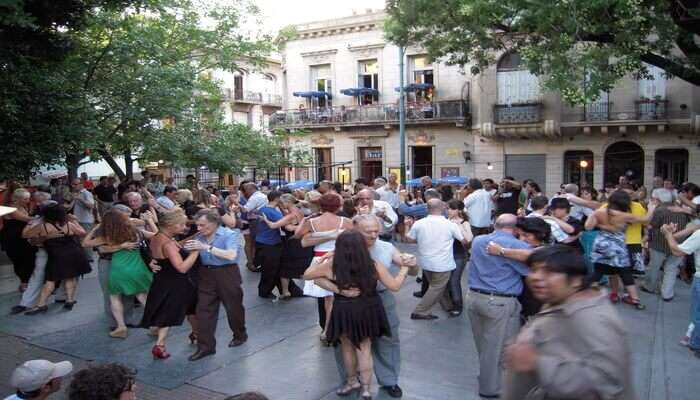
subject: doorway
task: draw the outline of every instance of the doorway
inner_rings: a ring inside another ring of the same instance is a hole
[[[564,154],[564,171],[563,184],[574,183],[580,187],[585,186],[593,186],[594,184],[593,178],[594,156],[592,151],[566,151]]]
[[[433,177],[433,146],[415,146],[411,147],[412,151],[412,178],[419,178],[425,176]]]
[[[331,153],[332,148],[315,148],[316,173],[317,181],[321,181],[326,180],[332,181],[332,170],[331,166],[332,162]]]
[[[644,152],[642,148],[635,143],[627,141],[621,141],[613,144],[606,150],[604,160],[604,184],[612,184],[617,185],[621,176],[625,176],[629,181],[638,185],[643,185],[644,181]]]
[[[359,148],[360,156],[360,176],[367,179],[371,182],[376,178],[382,175],[383,168],[382,164],[383,156],[383,152],[381,147],[365,147]]]
[[[662,149],[656,151],[655,158],[655,176],[660,176],[665,180],[669,179],[673,181],[674,185],[678,186],[687,181],[688,173],[688,159],[689,157],[687,149]]]

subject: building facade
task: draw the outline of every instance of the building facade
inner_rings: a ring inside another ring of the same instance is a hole
[[[651,185],[652,176],[661,175],[677,182],[700,181],[700,89],[679,79],[668,79],[657,69],[649,68],[653,79],[639,80],[628,77],[595,102],[581,107],[570,107],[555,93],[543,93],[537,78],[524,69],[517,54],[502,54],[497,65],[475,76],[463,72],[470,69],[431,61],[420,48],[410,48],[405,51],[406,129],[407,179],[427,175],[435,177],[460,176],[499,179],[505,175],[535,179],[550,195],[566,182],[584,183],[599,188],[623,175],[641,184]],[[366,14],[299,25],[297,38],[287,44],[284,54],[284,110],[276,111],[269,122],[272,128],[300,132],[293,140],[313,152],[313,165],[306,169],[297,169],[291,179],[330,179],[348,183],[358,177],[373,178],[399,169],[400,147],[398,123],[399,48],[383,39],[384,12],[371,12]]]

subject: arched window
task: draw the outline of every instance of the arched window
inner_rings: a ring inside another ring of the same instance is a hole
[[[530,103],[537,102],[540,98],[539,79],[525,68],[518,53],[510,52],[502,56],[497,65],[498,104],[503,105]]]
[[[593,187],[594,183],[593,178],[594,156],[592,151],[582,150],[577,150],[575,151],[566,151],[564,154],[564,172],[563,183],[576,183],[580,187],[588,185]]]
[[[615,142],[605,151],[604,166],[604,184],[612,184],[616,185],[620,182],[620,177],[625,176],[628,181],[637,183],[641,186],[644,182],[644,151],[638,144],[628,141]]]

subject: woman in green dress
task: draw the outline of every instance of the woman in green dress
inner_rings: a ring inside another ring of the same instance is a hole
[[[146,301],[147,295],[153,279],[153,274],[143,260],[139,250],[139,242],[144,238],[150,238],[155,233],[135,228],[130,222],[128,216],[111,208],[104,216],[102,222],[95,232],[90,234],[92,238],[90,246],[98,246],[111,250],[112,254],[108,283],[110,298],[111,310],[117,325],[116,329],[110,332],[110,336],[116,338],[127,338],[128,331],[124,318],[124,309],[122,296],[134,296],[144,305]],[[154,222],[146,212],[143,218],[148,226],[155,231]]]

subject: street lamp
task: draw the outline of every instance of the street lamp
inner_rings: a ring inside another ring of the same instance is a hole
[[[586,171],[587,166],[588,168],[588,162],[585,160],[581,160],[579,164],[580,168],[580,180],[579,184],[582,185],[587,182],[586,181],[585,177]]]

